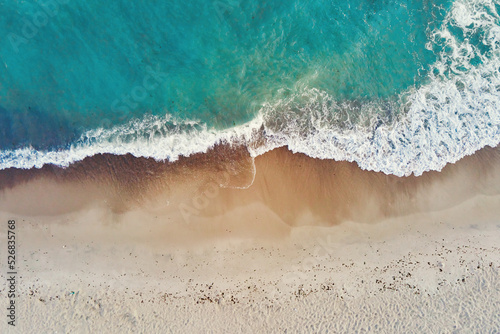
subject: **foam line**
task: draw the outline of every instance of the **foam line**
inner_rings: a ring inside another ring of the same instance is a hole
[[[129,154],[139,157],[150,157],[160,161],[176,161],[179,157],[204,152],[215,145],[224,143],[246,145],[254,157],[280,146],[287,146],[291,151],[303,153],[315,158],[354,161],[362,168],[401,176],[413,174],[418,175],[430,170],[440,170],[448,163],[452,163],[486,146],[497,146],[500,142],[500,78],[498,65],[500,61],[500,20],[493,2],[486,0],[460,0],[455,2],[440,28],[430,33],[428,48],[440,53],[440,58],[431,68],[428,82],[418,88],[411,88],[392,100],[366,102],[354,101],[336,101],[326,93],[315,88],[303,87],[294,95],[284,100],[272,101],[264,105],[256,118],[245,124],[223,130],[210,129],[197,121],[178,121],[169,116],[161,117],[150,116],[108,130],[98,129],[87,132],[67,149],[56,151],[39,151],[27,148],[0,152],[0,169],[13,168],[40,168],[45,164],[65,166],[93,155],[107,153],[120,155]],[[470,39],[480,39],[472,44]]]

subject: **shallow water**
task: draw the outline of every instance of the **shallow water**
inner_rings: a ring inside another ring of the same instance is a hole
[[[487,0],[425,1],[259,1],[155,1],[147,4],[121,2],[104,5],[99,1],[53,1],[38,3],[3,2],[0,29],[6,37],[0,44],[0,57],[4,65],[0,75],[0,168],[30,168],[52,163],[64,166],[97,153],[126,154],[172,160],[205,150],[219,142],[244,142],[254,156],[280,145],[314,157],[358,162],[362,168],[400,175],[438,169],[486,145],[496,145],[500,140],[500,109],[498,67],[500,32],[497,2]]]

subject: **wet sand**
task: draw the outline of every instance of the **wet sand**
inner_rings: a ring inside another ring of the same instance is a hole
[[[20,266],[19,301],[19,331],[25,333],[43,331],[84,333],[122,331],[222,332],[249,331],[257,327],[265,331],[379,331],[422,331],[439,328],[443,331],[491,331],[500,327],[499,271],[500,267],[500,149],[486,148],[438,172],[403,178],[362,170],[352,163],[313,159],[281,148],[252,160],[244,148],[219,147],[210,152],[168,163],[127,156],[95,156],[65,169],[48,166],[40,170],[10,170],[0,172],[0,220],[15,219],[18,225]],[[2,228],[0,238],[6,239],[6,228]],[[3,287],[0,291],[3,300],[6,291]]]
[[[285,224],[290,226],[309,225],[321,225],[330,226],[346,221],[373,223],[385,218],[448,208],[480,194],[496,195],[500,193],[500,148],[485,148],[455,164],[448,165],[441,172],[431,171],[419,177],[399,177],[360,169],[355,163],[313,159],[301,154],[294,154],[282,147],[252,159],[243,147],[218,146],[206,154],[199,154],[170,163],[157,162],[153,160],[129,156],[100,155],[86,159],[65,169],[53,166],[46,166],[42,169],[20,170],[15,169],[0,171],[1,211],[31,215],[58,215],[102,205],[116,216],[130,211],[144,209],[146,213],[152,210],[164,217],[180,214],[184,223],[201,219],[209,219],[213,222],[235,210],[252,204],[261,205],[271,211]]]

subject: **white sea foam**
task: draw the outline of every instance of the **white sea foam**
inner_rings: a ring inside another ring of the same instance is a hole
[[[210,148],[219,143],[240,144],[249,143],[262,123],[262,119],[258,117],[243,125],[221,131],[216,131],[194,121],[188,122],[177,121],[168,116],[163,117],[149,116],[142,120],[136,120],[125,125],[106,130],[100,129],[88,131],[74,144],[68,150],[52,151],[40,151],[29,148],[0,152],[0,168],[40,168],[46,164],[53,164],[66,167],[72,163],[94,155],[106,153],[120,155],[130,154],[137,157],[151,157],[157,160],[175,161],[181,156],[189,156],[196,153],[206,152]]]
[[[392,101],[364,103],[353,101],[337,102],[325,92],[309,87],[298,88],[298,93],[288,99],[266,103],[256,118],[248,123],[221,131],[214,130],[196,122],[177,121],[168,116],[147,118],[107,130],[100,129],[87,132],[67,150],[55,151],[39,151],[29,148],[0,152],[0,168],[39,168],[46,164],[65,166],[93,155],[105,153],[134,155],[172,161],[184,156],[206,151],[218,143],[246,144],[253,157],[277,147],[286,146],[294,152],[301,152],[315,158],[354,161],[362,168],[401,176],[412,174],[419,175],[428,170],[438,170],[487,145],[496,147],[500,142],[500,19],[491,0],[457,0],[440,29],[430,33],[429,49],[441,45],[440,57],[430,71],[429,82],[418,88],[411,88]],[[476,46],[482,43],[485,49],[481,50]],[[481,64],[473,66],[471,60]],[[464,37],[456,36],[458,30]],[[475,37],[475,44],[469,41]]]

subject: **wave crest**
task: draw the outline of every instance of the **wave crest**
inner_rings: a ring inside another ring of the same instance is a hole
[[[291,97],[265,104],[255,119],[248,123],[221,131],[209,128],[197,121],[177,121],[169,116],[161,117],[149,116],[118,127],[88,131],[68,149],[57,151],[39,151],[29,148],[0,152],[0,168],[39,168],[46,164],[65,166],[93,155],[102,153],[123,154],[173,161],[179,157],[204,152],[218,143],[245,144],[253,157],[277,147],[286,146],[293,152],[300,152],[315,158],[354,161],[362,168],[401,176],[413,174],[418,175],[430,170],[440,170],[448,163],[452,163],[487,145],[496,147],[500,142],[500,82],[498,65],[500,61],[500,19],[493,1],[461,0],[456,1],[439,29],[429,33],[430,39],[427,47],[440,55],[438,61],[432,65],[428,82],[417,88],[410,88],[392,100],[370,101],[337,101],[326,93],[317,89],[304,87]]]

